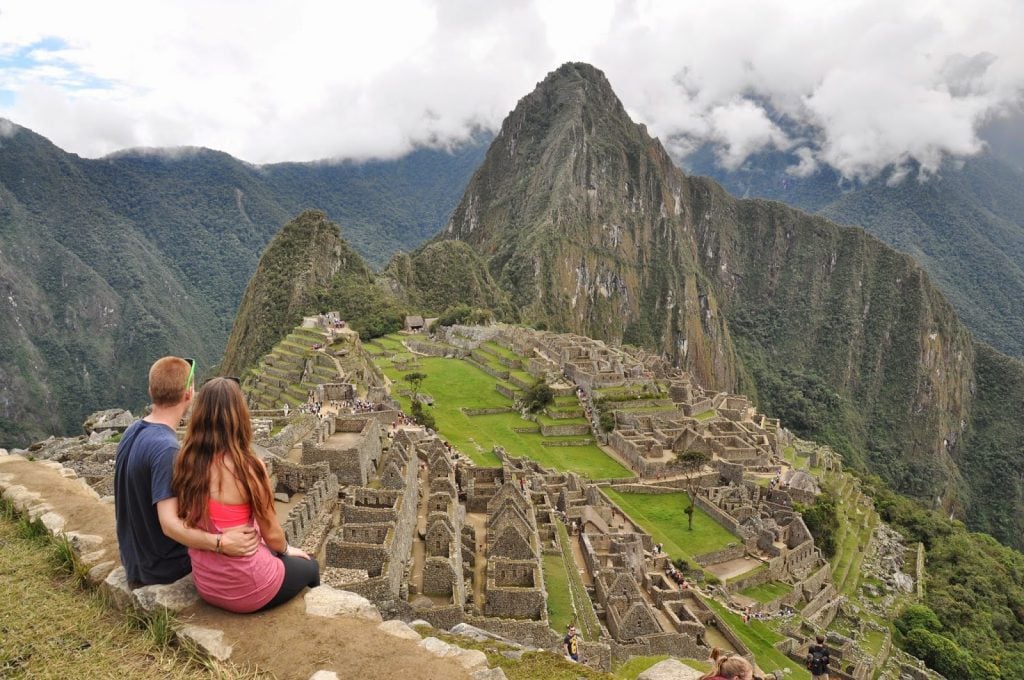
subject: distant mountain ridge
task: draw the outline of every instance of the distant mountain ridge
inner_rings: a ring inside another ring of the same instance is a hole
[[[421,149],[395,161],[293,164],[255,166],[209,149],[124,151],[101,159],[85,159],[65,152],[32,131],[12,124],[0,143],[0,332],[5,346],[0,355],[0,446],[23,446],[48,434],[75,432],[88,412],[116,404],[138,408],[146,403],[146,373],[153,358],[171,353],[198,357],[202,371],[219,361],[244,289],[255,268],[261,250],[290,218],[309,207],[320,207],[345,227],[346,237],[373,263],[381,267],[397,249],[413,249],[443,224],[484,151],[485,136],[451,152]]]
[[[687,171],[714,178],[735,196],[778,200],[824,216],[836,222],[861,226],[893,247],[914,257],[927,271],[978,338],[1013,356],[1024,357],[1024,171],[992,149],[969,159],[947,160],[936,175],[918,180],[914,166],[902,181],[893,181],[892,171],[865,183],[845,181],[831,168],[821,168],[807,177],[796,177],[786,171],[799,160],[790,153],[775,151],[753,155],[737,170],[725,170],[718,164],[710,147],[705,147],[682,161]]]

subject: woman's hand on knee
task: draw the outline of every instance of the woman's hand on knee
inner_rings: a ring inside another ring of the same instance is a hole
[[[298,548],[289,545],[285,554],[290,556],[304,558],[302,559],[310,560],[311,558],[306,552]]]

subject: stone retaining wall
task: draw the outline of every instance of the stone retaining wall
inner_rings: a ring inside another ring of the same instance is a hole
[[[474,353],[470,355],[469,359],[473,365],[481,369],[486,373],[499,380],[506,381],[510,381],[509,372],[506,370],[499,370],[494,368],[487,363],[485,357],[483,360]]]
[[[704,659],[709,655],[710,649],[697,643],[696,639],[690,635],[682,633],[664,633],[644,637],[638,642],[626,644],[611,641],[610,646],[612,658],[618,661],[623,661],[632,656],[651,656],[666,655],[698,659]]]
[[[495,390],[500,394],[510,399],[514,400],[517,396],[517,391],[509,387],[503,383],[495,383]]]
[[[724,511],[698,494],[693,499],[695,505],[710,516],[724,528],[735,536],[741,537],[745,537],[745,533],[736,520]]]
[[[469,408],[463,407],[459,409],[465,416],[476,416],[501,414],[515,412],[514,408],[508,407],[484,408]]]
[[[591,434],[590,426],[586,424],[562,425],[548,425],[541,423],[540,428],[543,436],[575,436]]]
[[[550,441],[542,440],[540,445],[547,447],[572,447],[587,446],[592,444],[595,442],[591,437],[586,439],[566,440]]]
[[[466,350],[452,346],[443,346],[411,338],[405,341],[405,346],[413,352],[427,356],[464,358],[467,354]]]
[[[694,561],[704,567],[742,558],[746,553],[745,547],[742,544],[730,546],[721,550],[705,553],[694,557]]]

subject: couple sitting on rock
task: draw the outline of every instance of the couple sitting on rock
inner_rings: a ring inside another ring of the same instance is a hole
[[[166,356],[154,363],[149,372],[149,391],[153,404],[152,413],[127,428],[118,446],[115,462],[115,512],[121,559],[130,583],[143,585],[175,582],[192,570],[195,587],[204,601],[229,611],[245,613],[272,608],[292,598],[304,588],[319,586],[319,566],[307,553],[288,545],[276,515],[268,471],[253,451],[250,415],[237,380],[216,377],[195,392],[195,361]],[[193,410],[180,453],[175,430],[190,405]]]

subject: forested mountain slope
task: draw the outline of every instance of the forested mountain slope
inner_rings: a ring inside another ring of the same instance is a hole
[[[413,249],[444,222],[484,148],[476,143],[451,151],[421,149],[397,161],[291,164],[256,167],[222,153],[204,149],[126,151],[101,159],[85,159],[65,152],[24,127],[4,125],[9,133],[0,140],[0,330],[5,346],[0,355],[0,446],[23,446],[48,434],[75,432],[88,412],[116,404],[136,408],[146,403],[146,372],[153,359],[167,353],[197,357],[202,371],[219,361],[243,291],[266,244],[287,220],[305,208],[320,207],[346,225],[346,235],[380,267],[398,248]]]
[[[896,183],[890,173],[865,183],[844,180],[828,167],[800,179],[787,172],[798,160],[785,152],[770,152],[752,156],[742,167],[729,172],[718,165],[710,148],[705,148],[684,161],[689,171],[713,177],[735,196],[772,198],[825,216],[834,221],[861,226],[891,246],[914,257],[941,290],[973,333],[980,339],[1013,356],[1024,357],[1024,173],[992,149],[974,158],[947,161],[936,175],[918,178],[915,171]]]

